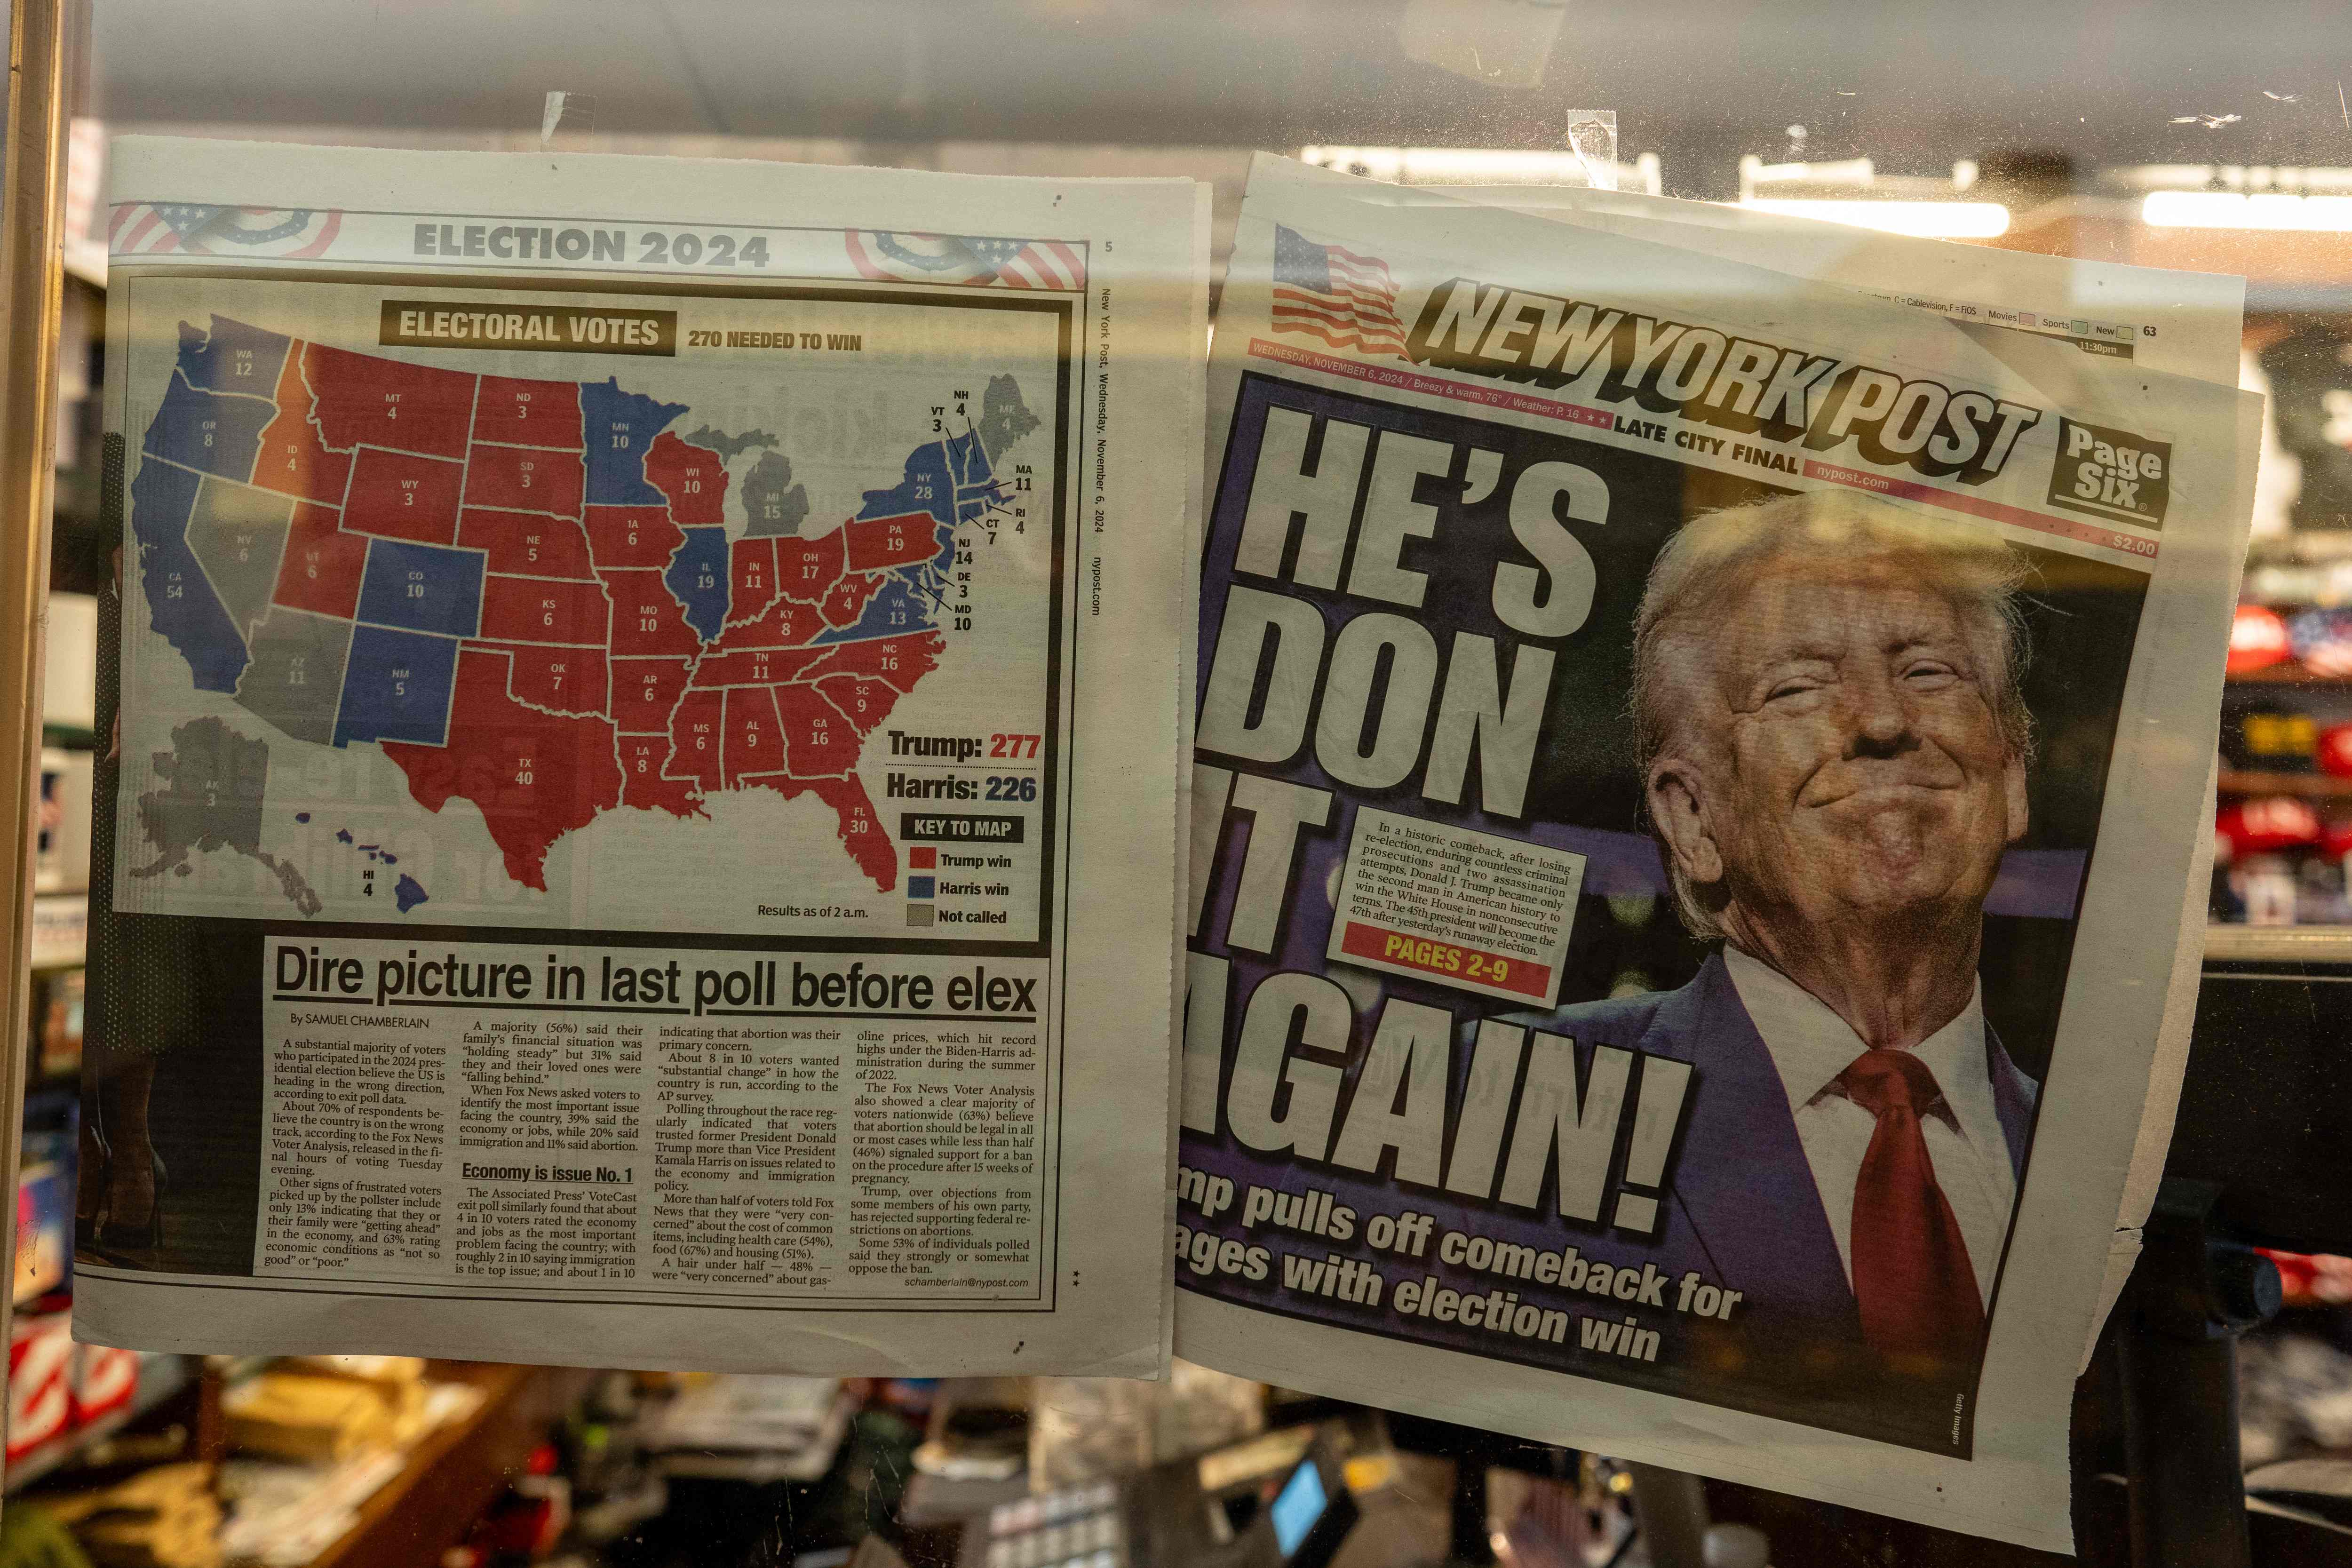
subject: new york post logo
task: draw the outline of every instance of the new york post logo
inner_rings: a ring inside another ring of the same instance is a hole
[[[2168,508],[2170,442],[2152,440],[2128,432],[2079,422],[2061,416],[2058,448],[2048,495],[2049,505],[2160,530]]]

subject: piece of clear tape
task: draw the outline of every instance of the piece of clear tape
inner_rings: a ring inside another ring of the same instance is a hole
[[[1568,111],[1563,139],[1566,150],[1573,154],[1584,174],[1586,187],[1613,191],[1619,188],[1618,140],[1617,115],[1613,110],[1574,110]]]

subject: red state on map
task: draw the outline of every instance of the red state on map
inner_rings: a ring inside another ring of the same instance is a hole
[[[686,442],[667,430],[656,437],[645,458],[644,476],[668,499],[674,519],[680,527],[721,526],[722,505],[728,484],[726,469],[716,453]]]
[[[929,512],[919,511],[889,517],[851,521],[845,525],[849,569],[853,572],[869,572],[919,563],[939,554],[938,522]]]
[[[576,521],[582,514],[585,480],[583,458],[576,453],[491,445],[475,445],[469,451],[464,500],[467,505],[539,512]]]
[[[852,724],[862,742],[887,719],[902,694],[898,689],[877,678],[837,674],[820,676],[814,684]]]
[[[467,647],[481,647],[508,656],[509,662],[508,688],[510,696],[533,707],[577,717],[609,717],[605,654],[594,649],[553,647],[524,644],[468,642]]]
[[[326,446],[345,448],[364,445],[454,458],[466,456],[475,403],[477,375],[326,347],[313,342],[304,354],[304,373],[313,397],[315,416]]]
[[[299,504],[295,506],[271,601],[294,608],[346,619],[355,617],[368,542],[365,536],[342,532],[337,511],[319,505]]]
[[[897,886],[898,860],[896,850],[863,786],[854,773],[839,777],[814,780],[810,787],[836,813],[838,836],[852,858],[880,891],[887,893]]]
[[[620,803],[622,781],[613,727],[607,721],[551,716],[518,702],[508,693],[508,658],[485,650],[469,648],[459,653],[446,744],[438,747],[383,741],[382,750],[406,773],[412,795],[429,811],[439,812],[455,797],[468,800],[479,809],[512,880],[545,892],[544,861],[551,845]]]
[[[783,729],[789,773],[804,778],[843,774],[856,766],[860,741],[846,721],[811,683],[795,680],[774,687],[774,700]]]
[[[583,447],[580,392],[578,383],[518,379],[487,374],[480,377],[472,430],[474,441],[580,450]]]
[[[671,752],[665,767],[665,777],[692,781],[708,791],[721,787],[721,736],[723,725],[723,693],[699,690],[688,692],[677,704],[670,722]]]
[[[683,658],[615,658],[610,659],[614,718],[622,730],[632,732],[666,732],[679,694],[685,691],[694,662]]]
[[[844,574],[825,595],[820,605],[820,612],[832,627],[845,629],[856,624],[867,605],[885,581],[882,575]]]
[[[252,481],[257,486],[300,499],[338,505],[342,501],[350,473],[351,455],[327,451],[311,419],[312,396],[302,378],[299,363],[304,345],[298,342],[290,348],[280,374],[276,398],[278,413],[261,433]]]
[[[488,573],[592,580],[594,574],[584,533],[578,522],[530,513],[468,508],[460,511],[457,540],[458,546],[485,551]]]
[[[565,644],[603,649],[607,646],[609,617],[607,596],[602,584],[593,581],[556,581],[492,574],[483,579],[480,637],[487,640]]]
[[[370,448],[362,448],[357,456],[343,515],[345,526],[353,531],[430,544],[449,545],[455,542],[463,465],[448,460]]]
[[[618,748],[624,783],[623,805],[635,808],[662,811],[681,818],[703,815],[700,794],[692,782],[668,779],[661,773],[672,746],[667,733],[625,733],[619,736]]]
[[[814,539],[790,537],[775,539],[778,586],[787,596],[810,605],[817,605],[846,569],[843,537],[839,530]]]
[[[832,656],[822,668],[819,675],[852,674],[874,677],[898,688],[902,692],[910,691],[915,683],[936,668],[944,648],[944,639],[934,631],[893,637],[860,640],[835,645]]]
[[[685,543],[684,534],[669,518],[667,509],[657,507],[598,505],[586,508],[586,531],[593,561],[599,571],[644,568],[666,570],[675,552]]]
[[[721,653],[759,647],[789,648],[805,647],[831,628],[814,605],[798,604],[788,598],[778,598],[758,618],[728,626],[712,647]]]
[[[770,537],[734,540],[730,550],[730,591],[729,612],[730,623],[753,619],[765,611],[779,595],[774,542]]]
[[[782,647],[708,654],[695,666],[692,684],[698,688],[770,684],[795,679],[824,661],[830,650],[821,647]]]
[[[671,594],[656,570],[610,571],[603,577],[611,598],[613,616],[609,647],[613,656],[668,655],[690,658],[700,652],[701,641],[684,617],[682,606]]]
[[[784,754],[774,700],[766,688],[737,686],[724,693],[723,772],[727,785],[734,788],[744,775],[775,771]]]
[[[784,774],[745,776],[742,786],[771,788],[788,800],[812,793],[835,811],[837,835],[856,865],[866,874],[880,892],[887,893],[895,888],[898,876],[897,853],[859,780],[855,774],[808,779]]]

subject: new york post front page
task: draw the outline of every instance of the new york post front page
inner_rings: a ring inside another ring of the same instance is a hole
[[[2252,476],[2253,398],[2053,333],[1996,330],[1671,245],[1468,205],[1380,206],[1262,159],[1243,216],[1213,358],[1175,1264],[1178,1353],[1248,1375],[2046,1546],[2067,1546],[2066,1416],[2149,1089],[2191,868]]]
[[[1341,176],[1305,164],[1274,163],[1264,167],[1267,177],[1341,184],[1360,201],[1430,205],[1471,200],[1672,245],[1860,290],[1874,297],[1935,312],[1992,339],[2015,332],[2063,340],[2088,353],[2231,386],[2239,385],[2246,279],[1920,238],[1750,208],[1589,187],[1402,187]],[[2142,1229],[2160,1183],[2198,994],[2209,873],[2200,839],[2200,858],[2184,886],[2181,931],[2140,1131],[2116,1220],[2101,1300],[2082,1354],[2087,1366],[2099,1329],[2138,1257]]]

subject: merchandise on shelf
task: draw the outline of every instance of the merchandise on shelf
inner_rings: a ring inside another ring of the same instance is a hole
[[[2273,389],[2273,405],[2282,447],[2301,461],[2301,486],[2292,514],[2298,531],[2352,529],[2352,449],[2347,449],[2340,437],[2343,400],[2352,390],[2352,358],[2347,358],[2347,346],[2334,323],[2312,322],[2264,348],[2258,356]]]
[[[2347,901],[2344,855],[2352,849],[2352,823],[2329,823],[2302,799],[2285,795],[2252,797],[2223,804],[2216,819],[2215,884],[2210,914],[2216,921],[2260,925],[2332,924],[2352,922],[2352,901]]]
[[[2319,728],[2307,712],[2282,703],[2269,702],[2238,711],[2223,721],[2222,752],[2225,762],[2234,767],[2261,772],[2308,773],[2314,770]]]
[[[2288,1307],[2336,1306],[2352,1304],[2352,1258],[2321,1254],[2297,1254],[2268,1248],[2256,1248],[2274,1264],[2280,1274],[2284,1304]]]
[[[141,1356],[134,1351],[73,1342],[70,1304],[62,1294],[53,1294],[17,1312],[12,1325],[9,1367],[9,1418],[5,1458],[10,1468],[38,1449],[64,1441],[80,1429],[134,1404],[141,1383]]]
[[[291,1355],[281,1359],[280,1368],[289,1371],[305,1371],[362,1382],[387,1385],[387,1398],[406,1398],[405,1390],[423,1384],[427,1363],[420,1357],[369,1354]]]
[[[2352,604],[2352,560],[2339,557],[2325,560],[2275,560],[2249,564],[2242,588],[2246,600],[2256,605],[2301,605],[2326,606]]]
[[[42,1499],[44,1510],[71,1527],[80,1543],[98,1564],[169,1564],[173,1568],[217,1568],[224,1556],[220,1544],[223,1510],[215,1491],[212,1466],[188,1462],[154,1467],[100,1490]]]
[[[559,1457],[553,1445],[541,1445],[528,1459],[524,1473],[511,1479],[509,1493],[495,1502],[476,1524],[467,1547],[476,1563],[492,1563],[520,1559],[535,1561],[551,1552],[568,1529],[572,1519],[571,1481],[559,1471]]]
[[[2288,638],[2296,659],[2311,673],[2333,679],[2352,675],[2352,609],[2314,608],[2298,612],[2287,621]]]
[[[37,969],[80,965],[86,953],[88,931],[88,898],[83,892],[37,895],[34,901],[30,959]]]
[[[2352,890],[2347,890],[2347,857],[2352,854],[2352,558],[2322,563],[2273,562],[2251,568],[2233,628],[2229,668],[2234,679],[2224,699],[2220,733],[2221,803],[2216,823],[2217,851],[2209,914],[2214,922],[2266,925],[2352,925]],[[2325,537],[2352,544],[2352,531]]]
[[[371,1449],[397,1447],[412,1441],[427,1425],[424,1414],[425,1386],[417,1381],[388,1381],[273,1369],[231,1387],[223,1399],[231,1446],[243,1452],[309,1463],[343,1460]]]
[[[2321,772],[2336,777],[2352,776],[2352,724],[2335,724],[2320,731],[2316,738],[2315,759]]]
[[[2252,857],[2305,848],[2322,844],[2325,832],[2323,820],[2308,804],[2291,796],[2253,797],[2221,807],[2215,826],[2221,841],[2227,844],[2233,865]]]
[[[85,970],[79,968],[37,972],[32,977],[29,1036],[34,1075],[40,1078],[58,1078],[77,1072],[82,1056],[86,992]]]
[[[91,752],[43,748],[38,773],[38,819],[35,858],[35,888],[37,892],[81,891],[88,888],[91,833],[94,755]]]
[[[5,1461],[12,1466],[29,1453],[68,1431],[72,1424],[72,1368],[75,1348],[71,1338],[69,1311],[58,1310],[18,1312],[12,1322],[9,1350],[8,1417]]]
[[[58,1132],[26,1135],[16,1195],[16,1236],[12,1299],[23,1303],[57,1289],[65,1283],[70,1265],[74,1215],[73,1146],[70,1138]]]
[[[2249,1468],[2298,1452],[2340,1448],[2352,1443],[2352,1357],[2309,1333],[2273,1331],[2249,1335],[2241,1342],[2238,1355],[2242,1393],[2241,1407],[2241,1458]]]
[[[137,1351],[85,1343],[77,1345],[71,1377],[71,1418],[76,1426],[85,1426],[118,1410],[130,1407],[138,1392],[141,1359]]]
[[[49,595],[43,717],[45,725],[64,730],[88,731],[95,725],[98,600],[87,594],[53,593]]]
[[[2227,670],[2233,674],[2283,663],[2290,655],[2292,647],[2286,626],[2278,613],[2260,605],[2241,605],[2235,612],[2227,658]]]

